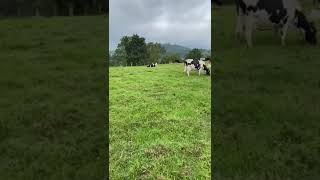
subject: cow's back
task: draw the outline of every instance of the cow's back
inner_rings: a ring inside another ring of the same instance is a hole
[[[288,20],[291,21],[294,19],[294,15],[296,10],[301,10],[301,8],[300,3],[296,0],[236,0],[236,6],[238,10],[237,11],[241,10],[242,11],[244,15],[252,15],[258,23],[266,25],[275,24],[283,24],[287,22]]]

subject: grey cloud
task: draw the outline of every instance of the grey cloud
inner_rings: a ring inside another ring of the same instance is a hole
[[[109,43],[110,49],[115,49],[122,36],[136,34],[145,37],[147,42],[175,43],[193,48],[203,48],[210,49],[211,39],[211,0],[110,0],[109,31]]]

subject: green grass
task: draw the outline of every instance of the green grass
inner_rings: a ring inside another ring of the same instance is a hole
[[[110,130],[109,134],[110,142],[109,160],[110,164],[110,179],[182,179],[186,178],[195,179],[210,179],[211,175],[210,165],[211,153],[210,133],[211,109],[211,88],[210,77],[205,75],[199,77],[194,71],[189,78],[183,72],[183,64],[170,64],[164,65],[160,64],[157,68],[137,67],[110,67],[109,78],[109,112]]]
[[[274,36],[272,31],[266,32],[258,32],[254,35],[253,48],[246,48],[245,42],[238,42],[234,35],[236,15],[234,6],[227,6],[215,10],[212,14],[212,38],[215,73],[213,80],[214,107],[213,116],[214,127],[213,132],[213,177],[217,179],[297,179],[316,179],[320,177],[320,138],[319,134],[320,124],[320,60],[319,44],[315,47],[310,46],[301,40],[300,34],[294,30],[290,30],[285,48],[281,46],[280,38]],[[320,29],[319,21],[316,26]]]
[[[105,173],[106,141],[106,99],[105,76],[107,69],[104,65],[107,46],[107,18],[102,16],[94,16],[90,17],[65,17],[43,18],[12,18],[0,20],[0,95],[0,169],[1,179],[102,179]]]

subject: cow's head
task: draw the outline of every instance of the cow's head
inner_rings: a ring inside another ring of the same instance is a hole
[[[317,41],[316,35],[317,37],[317,31],[315,27],[313,22],[309,23],[308,22],[308,27],[310,28],[306,28],[305,31],[305,37],[306,41],[313,45],[314,45],[318,42]]]

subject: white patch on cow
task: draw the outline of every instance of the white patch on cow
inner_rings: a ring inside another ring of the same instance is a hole
[[[302,8],[299,2],[300,1],[294,0],[282,0],[284,8],[288,11],[292,11],[292,10],[294,11],[295,9],[300,10],[302,10]]]
[[[269,20],[270,16],[266,10],[257,10],[253,15],[254,19],[254,23],[257,23],[263,25],[271,25],[271,21]]]
[[[185,62],[190,63],[194,60],[192,59],[186,59]],[[184,72],[188,71],[187,70],[187,66],[188,65],[184,64]]]
[[[281,0],[283,1],[283,5],[287,12],[287,14],[288,20],[287,20],[290,25],[294,25],[295,15],[295,11],[297,10],[302,11],[302,8],[300,4],[297,0]]]

